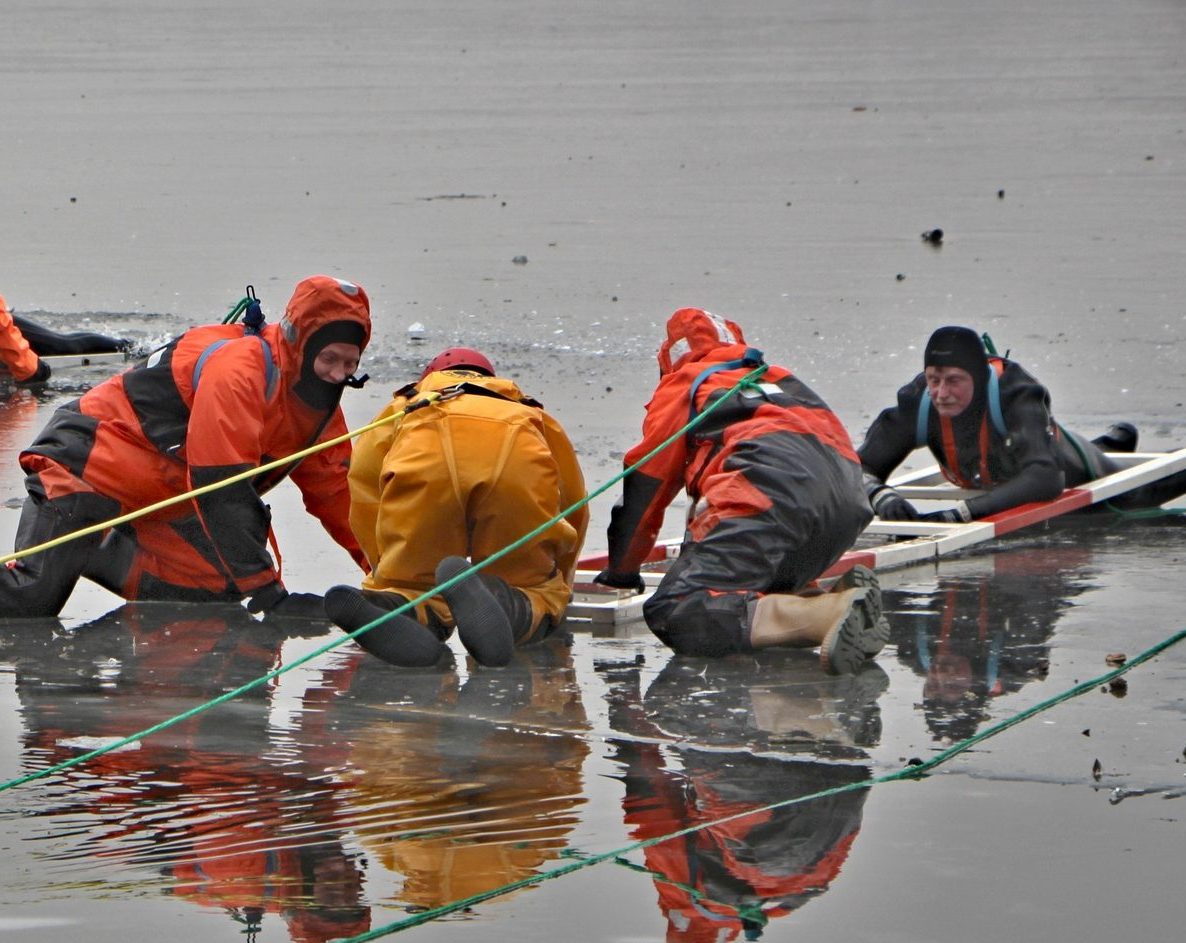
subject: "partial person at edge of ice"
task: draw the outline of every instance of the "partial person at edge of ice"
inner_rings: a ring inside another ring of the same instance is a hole
[[[33,386],[45,383],[51,377],[51,367],[41,358],[55,355],[117,352],[129,350],[132,346],[130,341],[91,332],[75,332],[66,334],[53,331],[26,318],[11,314],[4,298],[0,295],[0,368],[6,369],[18,386]]]

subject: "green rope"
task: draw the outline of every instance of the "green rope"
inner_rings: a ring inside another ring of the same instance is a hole
[[[417,926],[488,900],[607,861],[616,861],[631,853],[677,838],[744,818],[803,803],[896,781],[922,779],[932,770],[983,741],[1061,703],[1105,684],[1186,639],[1185,628],[1119,667],[1099,677],[1079,684],[940,752],[927,761],[911,765],[887,774],[746,810],[684,828],[664,835],[642,840],[602,854],[583,857],[541,874],[536,874],[442,906],[421,912],[364,933],[344,939],[338,943],[361,943]]]
[[[473,573],[495,562],[549,529],[561,520],[583,507],[697,426],[740,390],[756,385],[756,378],[769,368],[764,363],[746,374],[719,399],[632,465],[626,468],[598,488],[511,544],[379,618],[339,638],[334,639],[290,663],[180,714],[109,744],[46,768],[0,783],[0,792],[40,779],[85,762],[169,728],[259,687],[391,619],[413,608],[467,578]]]
[[[672,878],[664,873],[630,861],[624,858],[617,858],[613,862],[628,870],[648,875],[657,883],[668,885],[681,891],[697,902],[706,902],[731,911],[740,919],[764,927],[769,921],[769,917],[761,908],[760,904],[742,905],[717,900],[697,888]],[[561,852],[567,857],[581,857],[581,853],[573,851]]]
[[[243,298],[232,307],[222,321],[223,324],[228,324],[235,323],[252,301],[252,297],[248,296]]]

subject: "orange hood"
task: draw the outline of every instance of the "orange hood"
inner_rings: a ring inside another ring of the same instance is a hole
[[[665,375],[679,368],[685,363],[700,360],[717,348],[745,343],[742,329],[735,323],[698,308],[681,308],[673,313],[666,324],[667,336],[658,353],[658,361],[661,375]]]
[[[315,275],[301,281],[296,287],[279,324],[280,342],[278,354],[280,370],[289,375],[299,375],[304,362],[309,340],[321,329],[334,322],[353,322],[361,327],[360,349],[366,349],[371,330],[369,300],[365,291],[356,284],[325,275]]]

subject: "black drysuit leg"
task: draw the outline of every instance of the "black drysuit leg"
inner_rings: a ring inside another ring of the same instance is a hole
[[[740,444],[724,463],[724,472],[703,481],[705,508],[692,523],[678,559],[644,607],[644,618],[657,637],[679,654],[714,657],[752,650],[749,639],[753,604],[766,592],[797,592],[815,579],[851,547],[872,516],[861,486],[860,468],[811,436],[777,431]]]
[[[102,533],[95,533],[15,561],[0,569],[0,616],[20,618],[54,616],[60,612],[102,539]],[[16,551],[36,546],[73,532],[110,519],[119,513],[119,503],[97,494],[77,493],[47,500],[36,476],[29,476],[27,483],[30,493],[23,506],[14,544]]]

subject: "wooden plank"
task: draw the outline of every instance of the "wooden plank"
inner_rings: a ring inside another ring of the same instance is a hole
[[[1100,502],[1162,479],[1186,469],[1186,447],[1169,453],[1139,453],[1133,456],[1125,456],[1134,459],[1140,456],[1143,460],[1139,462],[1134,461],[1131,466],[1113,474],[1082,485],[1082,489],[1091,492],[1093,504]],[[1121,456],[1110,455],[1115,460]]]
[[[68,372],[72,370],[105,366],[121,365],[129,360],[124,352],[97,353],[43,356],[39,359],[49,365],[53,373]],[[0,375],[9,376],[9,371],[0,363]]]

